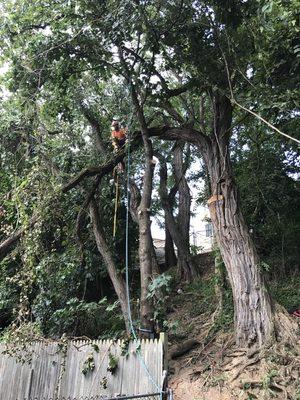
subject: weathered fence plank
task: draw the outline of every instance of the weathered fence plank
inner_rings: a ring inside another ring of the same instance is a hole
[[[0,400],[22,400],[31,398],[44,399],[51,399],[74,398],[100,396],[109,397],[153,393],[157,392],[157,387],[161,388],[162,380],[163,356],[163,343],[159,340],[144,340],[137,342],[133,341],[128,344],[126,357],[122,355],[123,342],[103,341],[71,341],[67,343],[49,342],[38,342],[28,345],[25,350],[14,347],[14,355],[5,354],[6,346],[0,344]],[[110,359],[117,360],[117,366],[114,371],[109,371]],[[86,366],[86,375],[82,372]],[[89,369],[87,363],[90,358]]]

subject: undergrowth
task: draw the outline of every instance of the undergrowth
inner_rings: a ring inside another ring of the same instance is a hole
[[[173,298],[172,303],[175,308],[180,307],[184,307],[192,319],[202,315],[208,316],[213,315],[216,310],[218,305],[215,293],[215,276],[210,276],[203,279],[199,279],[192,283],[180,289],[179,294],[176,293]],[[270,292],[275,301],[282,305],[289,311],[294,308],[300,307],[300,277],[292,277],[285,280],[269,282]],[[230,288],[225,288],[224,292],[223,307],[220,313],[215,318],[207,340],[209,340],[219,332],[227,332],[232,329],[234,321],[234,309],[232,296],[232,292]],[[186,335],[192,332],[192,326],[185,327]]]
[[[276,281],[270,283],[270,292],[274,299],[288,310],[292,309],[297,307],[300,308],[300,289],[299,291],[300,283],[300,277],[286,277],[284,280]]]
[[[215,294],[215,277],[211,277],[204,280],[199,280],[191,284],[186,290],[190,293],[194,293],[197,297],[197,303],[192,301],[191,317],[196,316],[205,313],[209,314],[213,314],[217,307],[217,300]],[[233,322],[233,302],[231,289],[224,289],[224,302],[222,311],[219,317],[215,322],[216,326],[217,325],[224,330],[227,330]]]
[[[210,278],[210,279],[205,280],[199,279],[186,287],[185,291],[187,295],[191,295],[197,297],[197,302],[192,302],[191,315],[193,317],[205,313],[213,313],[215,309],[216,305],[214,289],[214,279]]]

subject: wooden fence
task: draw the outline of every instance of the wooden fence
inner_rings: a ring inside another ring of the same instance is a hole
[[[149,394],[157,392],[157,387],[161,388],[163,369],[163,354],[164,344],[162,339],[157,340],[142,340],[138,342],[133,341],[126,345],[124,342],[102,341],[40,342],[29,344],[24,348],[0,345],[0,399],[5,400],[82,398],[97,396],[105,398],[130,395]],[[147,373],[144,363],[147,367]],[[149,377],[149,373],[153,379]]]

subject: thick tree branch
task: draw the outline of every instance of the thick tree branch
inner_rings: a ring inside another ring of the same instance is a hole
[[[191,128],[183,127],[185,128],[164,126],[148,128],[149,136],[156,137],[160,139],[173,141],[180,140],[186,141],[192,144],[205,147],[209,143],[210,139],[201,133],[201,132]],[[84,169],[80,172],[62,187],[62,192],[65,193],[76,187],[86,179],[90,177],[99,176],[99,179],[113,171],[114,167],[126,157],[126,149],[122,149],[109,161],[107,163],[100,166],[91,166]],[[32,217],[29,227],[20,229],[15,233],[0,243],[0,259],[6,256],[20,239],[24,233],[26,229],[31,228],[35,223],[37,219]],[[132,136],[131,149],[133,150],[141,145],[141,131],[135,131]]]
[[[102,130],[98,120],[97,119],[90,109],[85,106],[81,101],[80,103],[80,108],[85,118],[86,118],[90,125],[92,129],[93,135],[95,140],[95,144],[97,148],[100,153],[106,154],[107,150],[105,146],[104,145],[102,138]]]
[[[27,230],[32,228],[37,221],[38,217],[34,215],[30,220],[27,226],[23,228],[18,229],[14,234],[9,237],[0,244],[0,259],[4,258],[12,249],[21,238]]]
[[[204,135],[201,131],[188,127],[173,127],[165,126],[163,127],[155,127],[149,128],[149,132],[150,136],[157,137],[164,140],[169,140],[173,141],[180,140],[193,144],[200,147],[206,148],[210,141],[209,137]]]
[[[62,192],[65,193],[79,185],[84,179],[88,177],[92,177],[97,175],[101,178],[111,172],[117,164],[123,160],[126,154],[126,150],[123,149],[117,153],[116,156],[106,163],[100,166],[91,166],[84,169],[80,172],[72,179],[62,187]]]

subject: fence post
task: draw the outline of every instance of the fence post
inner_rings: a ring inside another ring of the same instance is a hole
[[[167,333],[163,332],[161,332],[160,335],[160,339],[162,343],[163,353],[163,370],[168,370],[168,337]]]

